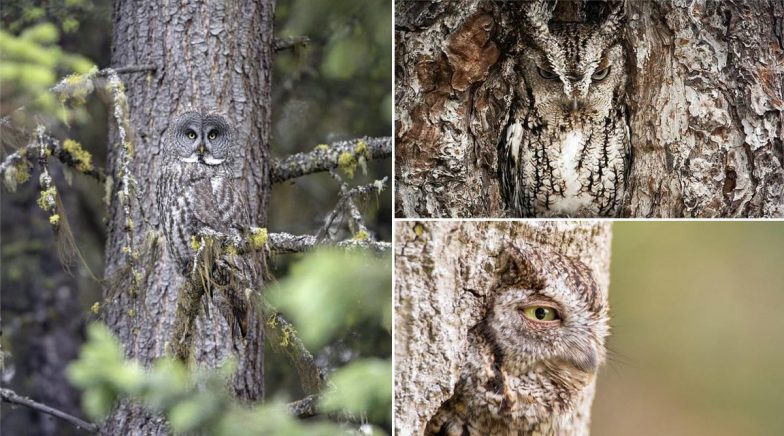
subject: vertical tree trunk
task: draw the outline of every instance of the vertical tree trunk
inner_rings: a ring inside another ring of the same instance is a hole
[[[632,163],[623,217],[784,217],[784,167],[784,5],[778,0],[731,1],[664,1],[626,2],[626,44],[630,85],[626,101],[630,108]],[[501,8],[491,1],[478,0],[462,3],[397,2],[396,10],[396,155],[397,215],[413,217],[504,216],[497,175],[497,144],[509,112],[513,87],[521,80],[505,50],[521,21],[509,16],[510,5]],[[528,7],[527,2],[518,2],[520,9]]]
[[[166,353],[174,318],[178,293],[182,280],[166,250],[157,226],[160,222],[154,188],[160,172],[162,144],[169,124],[176,114],[191,108],[224,113],[235,130],[241,166],[236,173],[246,188],[255,224],[265,228],[270,189],[268,136],[270,121],[269,109],[274,5],[273,0],[257,0],[245,2],[136,2],[125,0],[114,2],[112,64],[117,67],[138,64],[154,64],[157,69],[154,73],[127,76],[125,82],[130,120],[129,138],[134,150],[129,169],[135,182],[130,197],[131,223],[127,220],[122,190],[124,147],[118,140],[118,127],[114,124],[108,167],[114,182],[110,193],[109,234],[106,251],[106,275],[110,280],[105,290],[107,305],[104,314],[106,322],[119,336],[128,355],[146,364]],[[233,343],[229,327],[214,305],[209,316],[198,316],[192,356],[200,364],[214,366],[235,355],[238,366],[232,386],[239,397],[248,400],[262,399],[263,391],[263,340],[260,320],[254,319],[246,340]],[[167,431],[162,419],[154,417],[135,405],[122,403],[108,420],[103,430],[110,434],[161,434]]]
[[[398,435],[419,435],[443,402],[451,396],[459,377],[466,351],[468,332],[484,315],[483,301],[495,282],[493,265],[500,250],[511,242],[521,242],[569,256],[581,261],[590,268],[604,299],[608,296],[611,224],[587,221],[571,222],[554,221],[544,222],[397,222],[396,227],[395,336],[395,424]],[[576,410],[589,415],[592,395],[587,395]],[[593,384],[587,391],[592,394]]]

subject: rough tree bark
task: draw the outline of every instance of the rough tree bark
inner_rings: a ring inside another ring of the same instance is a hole
[[[160,173],[162,143],[169,123],[176,114],[190,108],[223,112],[236,130],[236,144],[240,149],[240,166],[235,171],[247,190],[253,220],[258,227],[266,227],[267,209],[270,190],[268,135],[270,128],[270,83],[272,59],[274,1],[256,0],[244,2],[221,2],[201,1],[182,3],[118,1],[114,3],[112,64],[117,67],[152,63],[157,70],[124,77],[130,119],[128,137],[134,151],[128,160],[128,148],[121,143],[121,128],[113,124],[107,173],[111,175],[109,215],[109,233],[106,250],[106,278],[104,319],[119,337],[128,355],[146,364],[167,353],[179,290],[182,280],[169,256],[159,230],[154,186]],[[203,365],[214,366],[236,355],[237,369],[232,388],[240,398],[248,401],[261,399],[263,395],[263,343],[261,323],[255,318],[245,341],[232,342],[230,330],[214,305],[210,317],[198,316],[194,338],[193,360]],[[109,434],[166,434],[166,422],[136,405],[122,402],[103,425],[102,431]],[[126,161],[133,183],[128,199],[123,194],[124,166]]]
[[[395,261],[395,427],[398,435],[421,435],[427,423],[444,401],[450,397],[458,380],[466,351],[468,331],[483,317],[484,308],[482,303],[490,291],[493,283],[495,257],[503,247],[513,241],[520,241],[570,256],[583,262],[591,269],[604,299],[608,294],[611,228],[608,222],[577,221],[455,222],[438,221],[412,222],[396,222]],[[590,413],[590,396],[578,409]]]
[[[632,157],[629,193],[623,207],[623,217],[784,217],[784,6],[779,0],[730,1],[686,0],[626,1],[627,28],[625,33],[630,85],[627,101],[631,109]],[[496,2],[475,0],[468,2],[398,2],[396,6],[396,215],[413,217],[504,216],[497,179],[497,143],[509,111],[515,76],[505,67],[515,60],[504,57],[510,31],[522,22],[504,14]]]

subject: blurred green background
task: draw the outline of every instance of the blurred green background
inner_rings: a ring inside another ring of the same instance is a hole
[[[784,222],[616,222],[613,227],[610,297],[612,334],[609,343],[608,362],[599,377],[593,412],[592,435],[784,435],[784,291]]]

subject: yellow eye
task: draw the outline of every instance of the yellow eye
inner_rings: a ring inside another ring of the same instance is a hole
[[[559,320],[560,318],[557,311],[553,308],[545,306],[527,306],[522,309],[523,313],[525,317],[534,321],[552,321]]]
[[[208,137],[210,140],[214,140],[217,136],[217,133],[215,131],[211,131],[208,135]]]
[[[189,139],[195,139],[197,136],[195,132],[191,130],[192,131],[188,131],[187,135]]]

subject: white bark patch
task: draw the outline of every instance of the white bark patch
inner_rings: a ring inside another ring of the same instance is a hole
[[[564,182],[564,190],[563,197],[555,201],[552,207],[553,210],[562,213],[576,212],[582,208],[590,205],[592,200],[589,195],[581,194],[582,183],[579,179],[579,172],[577,167],[580,156],[584,148],[582,132],[574,131],[567,134],[566,138],[561,145],[562,149],[558,163],[558,167],[562,178]]]
[[[507,133],[507,145],[512,148],[512,152],[511,156],[515,164],[517,164],[519,154],[519,150],[522,139],[523,134],[523,130],[522,126],[518,123],[514,123],[509,126]]]

